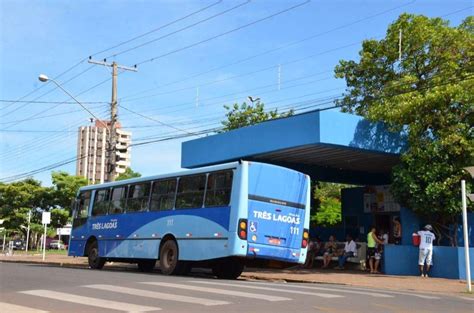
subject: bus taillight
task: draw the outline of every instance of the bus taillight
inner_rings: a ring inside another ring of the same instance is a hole
[[[308,229],[304,229],[303,234],[302,244],[302,248],[306,248],[308,246],[309,236],[309,231]]]
[[[247,219],[239,219],[238,234],[239,238],[243,240],[246,240],[247,238]]]

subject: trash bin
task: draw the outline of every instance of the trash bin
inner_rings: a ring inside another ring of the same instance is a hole
[[[420,244],[421,238],[419,234],[415,233],[413,233],[412,236],[412,242],[414,246],[419,246]]]

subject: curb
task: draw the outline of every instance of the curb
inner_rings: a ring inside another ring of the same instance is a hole
[[[42,261],[22,260],[10,260],[0,259],[0,263],[12,263],[31,264],[51,265],[63,267],[75,267],[73,268],[81,267],[88,268],[87,264],[78,264],[61,262],[47,261]]]

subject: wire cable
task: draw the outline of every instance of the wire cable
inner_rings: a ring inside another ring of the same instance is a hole
[[[144,60],[137,63],[139,65],[157,60],[175,53],[186,50],[199,45],[232,33],[248,27],[264,21],[270,19],[274,17],[288,12],[305,5],[312,0],[308,0],[298,4],[264,17],[230,30],[208,38],[194,43],[168,52],[154,57],[149,59]]]
[[[184,20],[197,14],[207,10],[223,2],[220,0],[219,1],[212,3],[211,4],[207,6],[192,12],[184,16],[167,23],[151,30],[124,41],[106,49],[91,54],[91,56],[93,56],[104,53],[119,47],[136,40],[144,37],[150,34],[158,31]],[[115,56],[119,54],[114,54],[111,56]]]
[[[248,4],[252,1],[248,0],[247,1],[225,10],[215,14],[207,18],[201,20],[179,29],[151,40],[145,42],[138,45],[121,51],[113,54],[107,57],[108,58],[112,57],[116,57],[123,54],[137,49],[150,44],[169,37],[173,35],[181,32],[218,17]]]

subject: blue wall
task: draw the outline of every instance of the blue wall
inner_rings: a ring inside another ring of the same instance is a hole
[[[455,279],[466,279],[464,255],[464,248],[456,247],[433,246],[433,266],[430,273],[432,277],[448,278]],[[391,275],[419,275],[418,262],[418,256],[419,248],[414,246],[406,245],[386,245],[384,252],[384,258],[382,266],[385,273]],[[470,267],[472,274],[474,271],[474,248],[469,248],[471,262]]]

